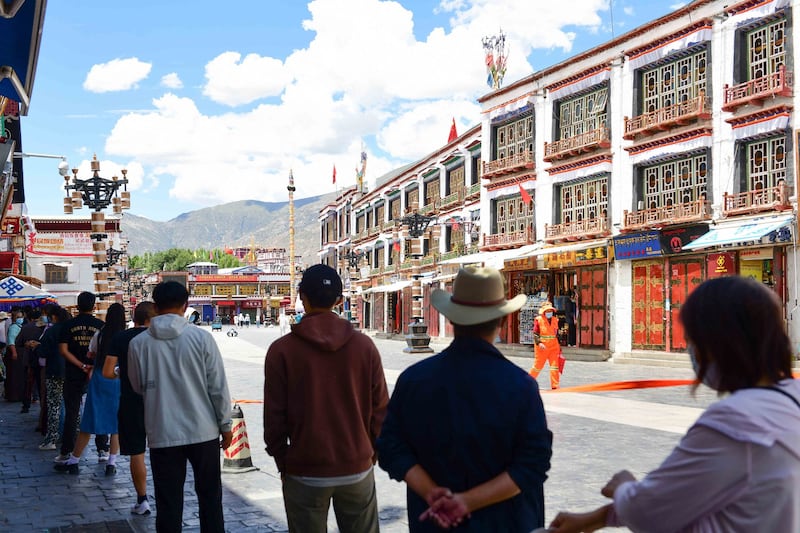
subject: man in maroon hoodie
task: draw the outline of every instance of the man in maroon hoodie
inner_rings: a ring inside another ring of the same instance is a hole
[[[331,311],[341,301],[342,283],[337,271],[320,263],[305,270],[299,286],[299,294],[305,310],[302,320],[291,326],[291,332],[271,344],[266,355],[264,395],[264,437],[268,453],[273,456],[283,481],[283,494],[289,529],[293,532],[325,532],[331,498],[340,532],[378,532],[378,516],[373,467],[376,460],[375,441],[380,432],[388,402],[387,388],[379,352],[370,338],[354,329],[350,323]]]

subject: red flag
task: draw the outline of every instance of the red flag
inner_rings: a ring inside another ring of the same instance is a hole
[[[451,128],[449,134],[448,141],[446,142],[450,143],[454,141],[458,136],[456,128],[456,124],[454,119],[453,117]]]
[[[332,183],[335,184],[336,182],[336,168],[334,163],[333,170]]]
[[[399,252],[400,252],[401,248],[401,246],[399,240],[396,240],[393,245],[394,251]]]
[[[527,190],[523,187],[521,183],[518,183],[519,187],[521,196],[524,202],[528,203],[529,204],[531,203],[532,199],[530,195]]]

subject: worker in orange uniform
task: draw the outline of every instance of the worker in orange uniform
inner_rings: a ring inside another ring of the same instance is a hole
[[[561,349],[558,339],[558,319],[555,315],[556,310],[550,302],[545,302],[540,307],[539,314],[534,321],[533,333],[534,343],[534,364],[529,373],[535,380],[547,362],[549,364],[550,372],[551,389],[558,389],[560,380],[559,359]]]

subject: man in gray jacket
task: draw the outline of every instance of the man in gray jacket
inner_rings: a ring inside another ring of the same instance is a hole
[[[184,317],[189,294],[181,283],[170,281],[157,284],[152,294],[158,316],[152,319],[148,331],[132,339],[129,348],[129,379],[133,390],[144,397],[145,427],[149,444],[156,505],[156,527],[158,532],[178,532],[182,526],[183,496],[187,460],[192,464],[199,507],[201,532],[224,532],[219,449],[229,447],[232,437],[231,403],[222,358],[215,341],[209,332],[191,325]]]

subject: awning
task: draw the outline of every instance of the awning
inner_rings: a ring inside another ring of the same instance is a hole
[[[364,290],[363,293],[384,293],[395,292],[400,290],[411,285],[413,281],[407,280],[384,285],[369,288]]]
[[[595,239],[597,240],[583,241],[574,243],[559,245],[538,248],[516,258],[518,258],[545,255],[553,253],[559,253],[584,250],[597,247],[607,246],[608,242],[607,239]]]
[[[721,223],[713,226],[709,232],[683,247],[684,250],[689,250],[734,244],[740,244],[750,242],[756,243],[769,234],[786,226],[793,221],[794,215],[781,215],[783,216],[760,217]]]
[[[4,1],[3,15],[0,19],[0,94],[20,103],[20,115],[26,115],[30,100],[38,58],[45,12],[46,0],[28,0],[23,2],[15,2],[19,7],[16,13],[5,12],[9,3]]]
[[[504,260],[521,255],[521,250],[525,249],[529,250],[541,245],[533,244],[514,249],[506,250],[481,252],[465,255],[439,262],[439,264],[464,264],[483,263],[487,266],[495,267],[502,270]]]

